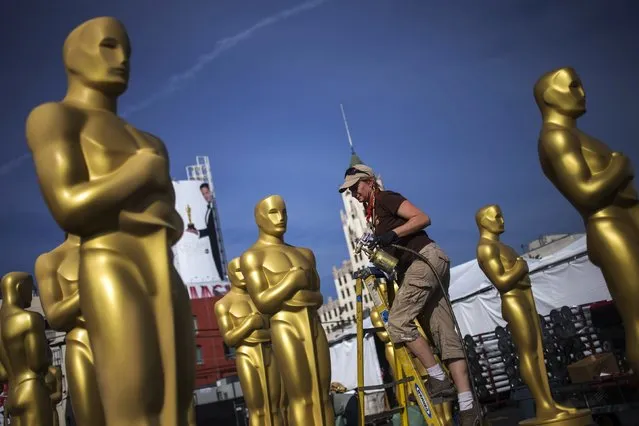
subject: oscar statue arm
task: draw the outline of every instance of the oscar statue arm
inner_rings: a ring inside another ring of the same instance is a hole
[[[34,271],[39,288],[41,302],[46,318],[53,329],[61,331],[70,331],[74,326],[75,320],[80,313],[80,308],[79,293],[77,290],[69,297],[65,299],[62,292],[57,276],[57,272],[54,266],[58,265],[57,259],[52,258],[53,254],[43,254],[36,261]]]
[[[545,152],[547,160],[555,176],[558,189],[580,205],[589,208],[596,208],[599,200],[603,197],[613,194],[626,181],[630,178],[632,173],[628,158],[621,155],[612,155],[611,160],[605,169],[597,173],[592,173],[582,154],[580,141],[568,131],[562,130],[552,130],[543,134],[540,139],[540,148]]]
[[[513,289],[516,284],[528,273],[528,265],[522,258],[518,258],[513,267],[507,270],[501,261],[499,248],[492,244],[480,244],[477,249],[477,258],[480,268],[494,285],[500,293],[505,293]]]
[[[281,280],[271,287],[265,274],[262,266],[264,259],[264,254],[256,250],[249,250],[240,256],[240,267],[243,272],[246,284],[246,288],[258,310],[263,314],[272,315],[278,312],[284,302],[292,297],[304,284],[305,275],[303,269],[296,267],[291,268]]]
[[[316,265],[316,259],[314,254],[312,250],[307,248],[301,247],[297,247],[298,251],[308,260],[311,266],[314,275],[317,280],[319,281],[319,276]]]
[[[229,317],[227,306],[221,300],[215,304],[215,312],[219,327],[224,341],[227,346],[234,348],[236,347],[254,331],[262,327],[260,315],[256,313],[247,316],[238,327],[233,327]]]
[[[166,168],[165,172],[170,175],[170,160],[167,148],[163,141],[158,137],[152,134],[147,132],[143,132],[155,145],[155,150],[159,156],[160,156],[165,160],[166,164]],[[175,190],[170,181],[168,187],[166,188],[174,205],[176,200]]]
[[[145,132],[148,138],[152,140],[156,145],[156,150],[159,156],[164,159],[166,168],[164,171],[169,178],[166,187],[162,188],[169,196],[170,202],[175,206],[176,198],[176,193],[170,177],[170,160],[167,148],[163,141],[159,138],[149,133]],[[184,232],[184,221],[181,215],[178,214],[173,216],[174,221],[173,225],[176,230],[178,230],[179,234],[175,235],[173,243],[177,242],[182,236]],[[163,173],[159,170],[153,173]]]
[[[26,362],[29,369],[37,373],[46,374],[48,368],[49,362],[47,354],[47,348],[48,344],[45,333],[45,323],[43,318],[40,314],[33,312],[27,312],[29,324],[28,330],[24,338],[24,343]]]
[[[370,318],[372,323],[375,328],[384,328],[383,323],[381,318],[378,312],[372,309],[370,313]],[[388,332],[384,331],[378,331],[376,332],[379,339],[384,343],[389,343],[390,339]]]
[[[80,134],[83,123],[82,113],[60,103],[48,103],[36,107],[29,115],[26,125],[27,142],[34,159],[35,168],[45,200],[55,220],[65,231],[79,235],[85,234],[81,230],[95,227],[105,215],[111,213],[153,178],[154,171],[150,170],[154,160],[148,158],[154,155],[148,153],[130,156],[119,168],[108,174],[94,179],[89,179],[89,174],[80,143]]]
[[[320,286],[321,280],[317,268],[316,263],[316,259],[314,253],[311,249],[300,247],[297,248],[301,253],[310,263],[312,269],[312,273],[315,281]],[[316,305],[321,306],[324,302],[324,298],[320,290],[312,294],[312,296]]]

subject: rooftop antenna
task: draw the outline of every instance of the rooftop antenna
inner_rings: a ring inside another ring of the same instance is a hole
[[[351,151],[351,152],[354,156],[355,153],[349,128],[345,112],[342,104],[340,104],[341,111],[343,118],[344,123],[348,139]]]

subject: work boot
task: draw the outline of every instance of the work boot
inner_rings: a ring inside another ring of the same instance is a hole
[[[459,412],[459,426],[481,426],[481,420],[478,409],[474,405],[472,408],[465,410]]]
[[[456,392],[454,387],[449,378],[447,376],[442,380],[435,379],[434,377],[428,377],[426,384],[427,391],[433,404],[437,404],[444,401],[454,400],[456,396]]]

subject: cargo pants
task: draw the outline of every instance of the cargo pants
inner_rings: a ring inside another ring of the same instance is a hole
[[[419,337],[419,331],[413,319],[419,319],[430,342],[435,348],[434,352],[439,353],[442,361],[464,358],[464,354],[461,340],[455,330],[452,314],[437,280],[430,266],[418,258],[414,259],[405,272],[389,313],[388,330],[393,341],[397,343],[414,341]],[[439,277],[447,294],[450,281],[450,262],[448,257],[436,243],[432,242],[421,250],[420,254],[429,260]]]

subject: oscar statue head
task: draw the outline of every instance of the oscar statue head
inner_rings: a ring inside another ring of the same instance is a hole
[[[2,295],[5,302],[9,304],[15,305],[21,308],[28,308],[31,306],[33,289],[33,279],[30,274],[23,272],[10,272],[3,277],[0,283],[0,287],[2,290]]]
[[[282,239],[287,229],[287,215],[286,206],[281,196],[277,195],[271,195],[258,202],[254,211],[255,221],[262,233],[281,239]]]
[[[534,96],[537,104],[544,118],[553,113],[562,115],[570,118],[575,119],[583,115],[586,111],[586,95],[580,79],[576,71],[570,67],[562,67],[546,73],[539,78],[534,87]]]
[[[227,269],[229,279],[231,283],[232,287],[241,290],[245,290],[246,284],[244,280],[244,276],[240,267],[240,257],[236,257],[231,260],[228,264]]]
[[[491,204],[483,207],[478,210],[475,216],[475,220],[478,228],[481,231],[486,231],[494,235],[501,235],[504,231],[504,220],[500,206],[496,204]]]
[[[124,26],[119,20],[109,17],[100,17],[86,21],[71,31],[64,43],[63,52],[63,58],[70,85],[79,85],[112,96],[119,96],[127,90],[129,80],[131,47],[129,38]]]

